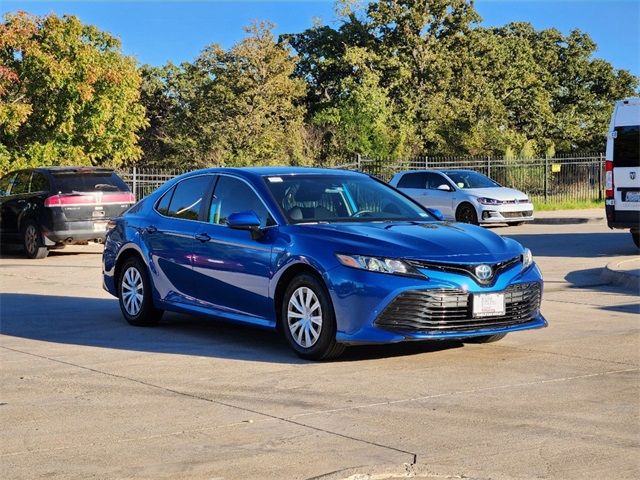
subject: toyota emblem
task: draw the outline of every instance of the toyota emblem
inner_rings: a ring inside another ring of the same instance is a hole
[[[475,269],[475,274],[478,279],[482,281],[485,281],[490,279],[493,275],[493,271],[490,265],[482,264],[482,265],[478,265]]]

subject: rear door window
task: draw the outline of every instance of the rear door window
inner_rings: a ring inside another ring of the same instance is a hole
[[[182,181],[176,185],[167,211],[164,215],[179,218],[191,220],[198,220],[204,197],[207,190],[213,177],[209,175],[204,175],[190,178]]]
[[[418,172],[414,173],[408,173],[403,175],[398,184],[398,188],[411,188],[424,189],[426,182],[426,173],[422,172]]]
[[[640,166],[640,126],[615,127],[616,137],[614,141],[613,158],[614,167],[636,167]]]
[[[18,172],[15,178],[12,183],[11,191],[11,195],[15,195],[24,194],[29,192],[29,187],[31,175],[31,171],[22,171]]]
[[[83,193],[100,191],[105,192],[130,192],[129,188],[123,180],[118,175],[113,172],[106,171],[90,171],[86,172],[66,171],[52,173],[55,183],[55,188],[58,193],[72,193],[79,192]]]

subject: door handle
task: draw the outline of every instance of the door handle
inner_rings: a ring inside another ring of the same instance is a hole
[[[157,232],[157,227],[154,226],[154,225],[151,225],[147,226],[146,229],[145,229],[147,233],[152,234],[156,232]]]
[[[196,239],[202,242],[207,242],[212,238],[206,233],[200,233],[195,235],[195,239]]]

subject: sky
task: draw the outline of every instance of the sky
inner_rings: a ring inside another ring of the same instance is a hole
[[[51,13],[77,15],[83,22],[92,24],[120,38],[125,54],[136,56],[140,63],[162,65],[169,61],[177,64],[194,60],[206,45],[218,43],[227,48],[244,37],[243,27],[255,20],[270,20],[276,24],[276,33],[295,33],[311,27],[315,19],[320,19],[323,23],[338,27],[340,23],[335,13],[333,0],[256,0],[216,1],[101,0],[49,1],[29,0],[0,0],[0,14],[21,9],[39,15]],[[556,28],[565,34],[577,28],[589,34],[599,47],[594,56],[610,61],[615,68],[625,68],[640,77],[640,0],[475,0],[476,9],[482,17],[484,26],[500,26],[513,21],[531,22],[537,29]]]

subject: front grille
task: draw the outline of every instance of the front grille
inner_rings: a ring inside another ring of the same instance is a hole
[[[535,317],[539,309],[541,300],[541,288],[538,282],[511,285],[505,291],[505,315],[479,318],[472,318],[471,301],[471,294],[458,289],[417,290],[404,292],[394,299],[375,320],[375,325],[385,329],[426,333],[437,333],[513,326],[529,322]]]
[[[419,269],[428,269],[451,273],[462,274],[472,277],[478,283],[484,286],[489,286],[493,285],[501,272],[510,268],[521,261],[521,257],[519,256],[498,263],[488,264],[492,269],[492,275],[487,279],[482,280],[477,277],[475,273],[475,269],[479,264],[468,264],[446,263],[422,260],[407,259],[406,262],[412,266]]]
[[[501,212],[502,216],[505,218],[517,218],[528,217],[532,215],[534,213],[531,211],[520,211],[518,212]]]

